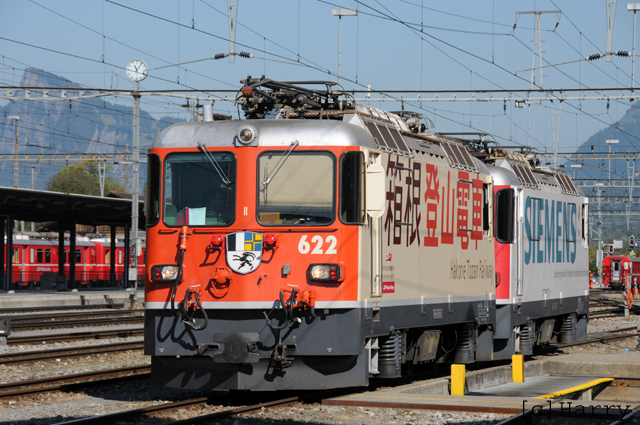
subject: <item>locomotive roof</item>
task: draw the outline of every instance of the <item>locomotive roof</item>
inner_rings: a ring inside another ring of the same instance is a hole
[[[257,144],[261,146],[287,147],[293,141],[297,140],[301,146],[361,146],[376,148],[374,140],[365,129],[336,120],[299,120],[277,119],[258,119],[254,120],[216,121],[185,122],[173,125],[162,132],[153,144],[153,148],[182,147],[197,147],[198,142],[204,142],[209,147],[227,147],[240,145],[235,140],[238,130],[242,127],[250,125],[257,130]]]

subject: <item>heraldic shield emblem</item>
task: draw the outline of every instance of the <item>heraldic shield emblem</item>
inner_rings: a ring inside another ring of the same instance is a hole
[[[247,274],[256,270],[261,262],[263,239],[263,235],[255,232],[237,232],[226,235],[226,257],[229,267],[234,271],[241,274]]]

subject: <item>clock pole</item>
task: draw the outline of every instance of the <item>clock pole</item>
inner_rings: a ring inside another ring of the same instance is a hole
[[[139,149],[140,143],[139,139],[140,131],[140,93],[139,95],[140,86],[140,82],[134,82],[133,87],[133,152],[132,209],[132,220],[131,263],[129,277],[129,281],[133,275],[134,281],[134,296],[133,301],[137,303],[138,277],[138,232],[139,210]]]
[[[140,81],[144,80],[148,73],[148,66],[143,60],[135,59],[130,62],[125,68],[128,77],[134,82],[133,87],[133,156],[132,161],[133,165],[132,188],[131,233],[130,250],[127,262],[129,265],[126,278],[127,283],[132,280],[134,281],[134,293],[132,299],[132,304],[137,303],[138,277],[138,235],[139,213],[139,151],[140,143],[139,139],[140,131]]]

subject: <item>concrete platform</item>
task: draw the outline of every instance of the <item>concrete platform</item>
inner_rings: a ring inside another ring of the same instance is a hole
[[[9,292],[0,293],[0,310],[20,308],[68,307],[75,306],[106,306],[122,304],[129,307],[134,293],[134,289],[130,288],[125,290],[76,290],[60,292],[56,291],[22,291],[13,293]],[[142,308],[144,301],[144,288],[137,291],[137,308]]]
[[[534,397],[539,398],[553,393],[562,392],[591,384],[598,380],[591,376],[587,377],[571,376],[556,376],[542,375],[544,376],[530,377],[526,378],[524,383],[509,383],[468,392],[467,395],[472,396],[496,396],[526,398]]]
[[[581,353],[574,353],[559,356],[549,359],[549,368],[548,373],[551,375],[574,375],[578,376],[583,375],[621,377],[640,377],[640,351],[629,351],[628,354],[603,354]]]
[[[603,400],[590,401],[592,394],[587,390],[583,396],[587,400],[548,400],[534,398],[568,389],[582,386],[607,376],[607,372],[618,371],[610,376],[640,377],[640,353],[627,355],[609,354],[584,354],[580,353],[530,361],[525,363],[525,383],[511,383],[511,366],[502,366],[466,373],[465,382],[465,396],[450,396],[450,378],[440,378],[394,388],[339,397],[323,401],[327,405],[404,408],[452,411],[485,412],[512,414],[522,413],[537,406],[551,411],[553,416],[561,415],[570,405],[573,410],[577,406],[605,406],[599,409],[593,408],[592,414],[609,416],[621,414],[613,408],[607,410],[607,406],[620,406],[622,410],[637,408],[640,400],[632,402],[607,402]],[[553,376],[556,375],[568,375],[565,371],[570,371],[572,376]]]

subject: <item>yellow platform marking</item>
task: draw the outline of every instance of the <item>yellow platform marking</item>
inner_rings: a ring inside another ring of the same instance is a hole
[[[525,382],[524,371],[524,355],[512,355],[512,382],[517,383],[521,383]]]
[[[610,382],[614,380],[614,378],[603,378],[597,380],[591,381],[585,384],[563,390],[553,393],[543,395],[534,397],[534,398],[539,399],[550,399],[562,397],[564,395],[579,391],[588,389],[595,386],[606,382]]]
[[[465,365],[451,364],[451,395],[458,396],[465,396]]]

